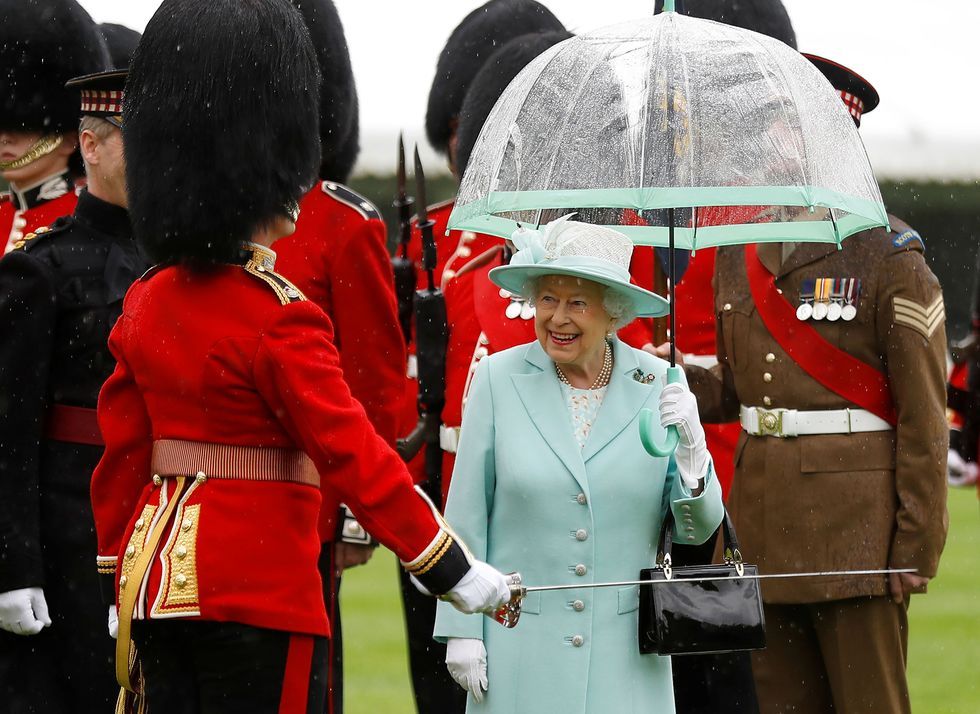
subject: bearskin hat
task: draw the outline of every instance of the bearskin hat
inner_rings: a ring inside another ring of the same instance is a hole
[[[481,130],[494,105],[512,80],[536,57],[552,46],[573,36],[571,32],[563,31],[525,34],[514,38],[497,49],[486,61],[472,80],[459,113],[459,123],[457,133],[456,162],[458,173],[462,175]]]
[[[495,49],[517,35],[537,32],[564,31],[564,26],[545,6],[533,0],[491,0],[468,14],[451,34],[438,60],[434,79],[429,93],[425,127],[429,142],[439,152],[447,155],[449,142],[452,132],[451,121],[458,116],[470,83],[483,64]]]
[[[783,42],[793,48],[797,49],[796,35],[788,14],[781,0],[684,0],[683,7],[678,3],[679,10],[689,16],[716,21],[770,36]],[[656,0],[656,11],[662,11],[662,0]]]
[[[80,99],[78,90],[65,88],[65,83],[73,77],[95,73],[109,69],[109,59],[105,43],[88,13],[75,0],[0,0],[0,129],[19,131],[40,131],[46,133],[67,133],[78,129]]]
[[[126,69],[130,63],[141,36],[139,32],[119,24],[109,23],[103,23],[99,25],[99,29],[106,42],[111,59],[112,69]]]
[[[320,160],[318,117],[320,76],[310,36],[297,9],[280,0],[164,0],[147,26],[132,61],[126,85],[123,128],[130,213],[136,237],[153,260],[202,264],[235,261],[241,242],[249,239],[260,226],[289,211],[315,181]]]
[[[293,4],[300,10],[310,34],[319,64],[322,80],[320,91],[320,132],[322,159],[320,175],[323,179],[342,182],[346,181],[359,153],[359,129],[357,93],[347,45],[341,20],[332,0],[292,0]]]

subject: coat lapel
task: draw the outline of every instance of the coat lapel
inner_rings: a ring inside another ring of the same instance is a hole
[[[632,422],[653,392],[651,386],[637,381],[632,377],[639,365],[636,356],[631,348],[618,340],[614,340],[614,370],[608,389],[582,453],[583,461],[587,462],[617,436]],[[635,436],[639,440],[639,431]]]
[[[538,342],[528,345],[525,360],[539,369],[528,374],[516,374],[511,377],[521,401],[535,427],[549,447],[562,462],[588,497],[589,491],[581,449],[574,437],[568,412],[552,362]]]

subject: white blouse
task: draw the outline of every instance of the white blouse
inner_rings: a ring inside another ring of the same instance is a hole
[[[580,389],[560,382],[563,395],[570,414],[574,435],[581,448],[584,448],[609,385],[596,389]]]

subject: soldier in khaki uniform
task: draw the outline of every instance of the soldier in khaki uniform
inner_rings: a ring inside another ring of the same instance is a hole
[[[729,505],[745,555],[765,574],[853,569],[916,568],[917,574],[763,580],[768,648],[752,656],[761,712],[909,712],[906,672],[909,593],[922,591],[936,572],[947,529],[945,470],[948,436],[945,418],[945,317],[940,285],[924,259],[922,238],[902,222],[890,217],[892,230],[868,230],[845,239],[842,251],[832,244],[767,244],[719,249],[714,279],[719,364],[709,370],[688,365],[685,370],[705,421],[741,420],[743,431],[735,451],[736,469]],[[874,89],[854,73],[824,59],[810,58],[838,88],[856,121],[878,102]]]

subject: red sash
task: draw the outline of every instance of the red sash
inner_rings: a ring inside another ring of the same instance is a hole
[[[883,373],[844,351],[832,345],[808,323],[797,319],[794,308],[777,290],[774,276],[768,271],[758,257],[755,243],[744,246],[748,280],[753,300],[767,330],[790,358],[819,383],[845,399],[895,425],[897,420],[887,378]]]

